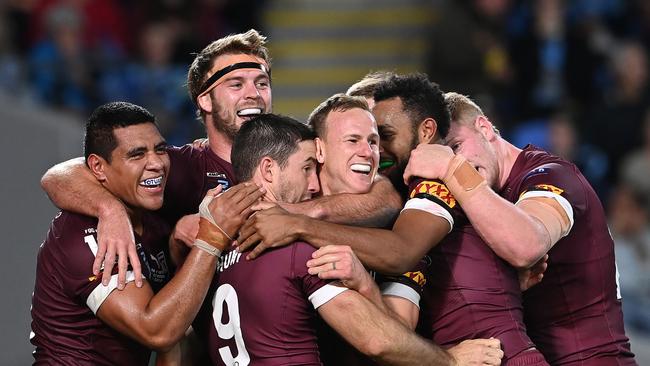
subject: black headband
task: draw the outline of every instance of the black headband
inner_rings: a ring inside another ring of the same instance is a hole
[[[270,69],[265,65],[260,63],[254,62],[239,62],[227,66],[221,69],[216,72],[209,78],[205,82],[201,88],[199,94],[200,95],[204,93],[207,90],[219,79],[230,72],[238,69],[249,68],[258,69],[268,74],[270,78]]]

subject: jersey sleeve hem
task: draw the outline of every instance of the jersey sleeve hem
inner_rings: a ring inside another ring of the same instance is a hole
[[[426,212],[433,215],[443,218],[448,221],[450,227],[448,233],[451,232],[454,225],[454,220],[451,214],[445,209],[440,205],[427,199],[423,198],[410,198],[406,203],[402,211],[409,209],[415,209]]]
[[[517,203],[525,199],[537,197],[551,198],[557,201],[563,209],[570,221],[570,224],[568,232],[570,231],[573,226],[574,222],[573,209],[571,205],[567,199],[555,193],[547,191],[528,191],[521,196]]]
[[[110,294],[117,288],[118,274],[112,275],[108,285],[106,286],[102,285],[101,283],[97,285],[87,298],[86,303],[95,315],[99,308]],[[134,281],[135,277],[133,271],[128,271],[126,275],[126,283]]]
[[[396,282],[385,282],[380,285],[381,294],[384,296],[394,296],[398,297],[403,298],[411,302],[419,308],[420,294],[412,288],[404,284]]]
[[[312,293],[308,298],[311,303],[315,309],[326,303],[332,299],[348,289],[347,287],[337,286],[329,284],[326,284],[320,288]]]

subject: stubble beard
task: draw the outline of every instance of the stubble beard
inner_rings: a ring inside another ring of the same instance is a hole
[[[214,109],[213,116],[213,126],[216,131],[220,132],[226,136],[232,143],[236,135],[239,130],[236,125],[236,122],[231,122],[221,119],[220,117],[222,109],[218,105],[214,105],[213,108]]]

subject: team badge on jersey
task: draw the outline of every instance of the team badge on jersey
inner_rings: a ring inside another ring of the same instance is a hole
[[[432,196],[436,198],[441,201],[450,208],[456,207],[456,200],[448,189],[443,183],[434,181],[422,181],[413,189],[410,195],[410,198],[420,195],[427,195]]]

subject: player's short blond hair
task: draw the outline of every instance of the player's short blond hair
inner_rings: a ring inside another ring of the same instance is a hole
[[[483,110],[472,100],[467,96],[454,92],[447,92],[444,96],[450,115],[452,124],[455,123],[465,125],[473,128],[475,119],[480,116],[485,116]],[[492,123],[493,130],[498,134],[500,134],[499,130]]]

